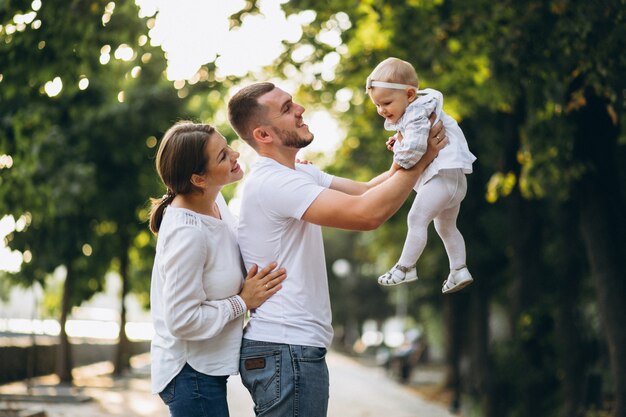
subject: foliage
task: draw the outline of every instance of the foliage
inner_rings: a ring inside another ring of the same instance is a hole
[[[134,236],[146,227],[139,215],[149,195],[159,193],[152,163],[156,139],[181,112],[182,103],[173,87],[164,77],[165,60],[162,53],[148,44],[146,21],[139,20],[134,2],[67,2],[62,5],[46,2],[37,10],[29,10],[28,5],[12,4],[3,10],[3,46],[2,101],[3,127],[1,137],[2,151],[13,158],[13,168],[2,170],[1,182],[13,185],[2,189],[2,206],[4,211],[18,217],[25,213],[30,222],[26,231],[9,236],[11,247],[32,253],[32,261],[25,262],[19,276],[21,280],[45,282],[45,277],[57,266],[71,260],[85,274],[91,274],[95,280],[80,279],[87,286],[76,291],[74,305],[101,289],[104,272],[110,268],[112,259],[130,248]],[[49,96],[43,87],[57,76],[64,88],[57,95]],[[29,13],[37,16],[23,27],[10,23]],[[18,27],[11,35],[9,27]]]
[[[597,277],[581,253],[594,254],[579,232],[576,190],[581,179],[596,171],[609,172],[595,162],[604,158],[609,166],[620,167],[614,203],[624,207],[624,133],[623,128],[624,54],[624,2],[536,1],[475,2],[449,1],[337,1],[326,5],[312,0],[288,2],[284,7],[292,13],[309,7],[318,13],[302,41],[314,45],[313,61],[335,51],[342,55],[333,79],[302,86],[302,96],[321,101],[326,93],[347,89],[351,90],[350,110],[336,113],[348,130],[330,171],[350,178],[367,179],[386,168],[391,159],[382,146],[389,133],[382,131],[382,122],[363,92],[363,81],[376,64],[390,55],[411,61],[418,73],[422,87],[438,88],[445,94],[445,110],[459,120],[472,150],[478,156],[458,223],[468,246],[468,263],[478,281],[469,296],[479,302],[506,306],[513,329],[508,339],[492,344],[493,354],[484,362],[493,366],[493,377],[489,377],[490,369],[479,365],[477,376],[466,376],[467,388],[493,379],[477,392],[492,399],[482,403],[484,415],[551,415],[574,398],[583,407],[582,392],[565,394],[568,387],[575,387],[601,359],[587,347],[608,337],[582,313],[585,307],[598,303],[591,279]],[[405,231],[406,206],[381,229],[359,236],[368,255],[364,261],[383,271],[397,258]],[[575,136],[580,125],[572,123],[572,114],[590,104],[589,97],[595,95],[606,103],[605,112],[619,132],[618,147],[608,138],[587,136],[581,146]],[[446,263],[434,232],[418,265],[419,277],[444,276]],[[407,288],[411,305],[429,304],[441,310],[436,280],[419,279],[420,288]],[[348,15],[350,23],[341,33],[342,47],[328,49],[321,34],[336,27]],[[565,330],[568,316],[585,318],[576,329]],[[570,358],[578,357],[578,377],[567,368]],[[472,350],[475,341],[469,339],[464,351],[472,357],[481,356]],[[501,381],[505,382],[510,395],[492,389]],[[623,236],[614,244],[623,255]],[[541,387],[541,402],[532,394]],[[413,308],[410,314],[420,317],[420,308]],[[356,244],[353,252],[363,253],[363,248]],[[453,303],[461,305],[464,297],[458,296]],[[615,223],[620,231],[624,216]],[[563,343],[577,343],[578,349]],[[469,321],[486,319],[470,316]]]
[[[297,43],[285,43],[285,50],[266,75],[304,80],[295,98],[308,107],[321,106],[331,110],[347,133],[328,172],[365,181],[389,167],[391,156],[384,146],[388,133],[363,89],[367,74],[384,58],[395,55],[414,64],[422,86],[442,90],[446,111],[458,120],[477,159],[458,223],[468,247],[468,262],[477,282],[462,294],[442,299],[439,284],[448,272],[445,252],[434,230],[418,266],[419,283],[392,290],[377,287],[374,279],[396,261],[403,243],[410,200],[385,226],[367,234],[328,230],[324,234],[335,325],[347,331],[370,318],[381,321],[406,307],[406,313],[426,329],[430,343],[458,341],[462,354],[448,357],[452,386],[460,386],[486,416],[601,414],[615,402],[615,415],[623,416],[623,332],[617,324],[626,317],[614,301],[624,289],[618,261],[626,257],[625,227],[626,136],[623,129],[625,80],[626,6],[623,0],[588,2],[569,0],[538,1],[380,0],[318,2],[313,0],[294,0],[282,5],[287,14],[313,9],[316,15]],[[38,2],[0,1],[0,155],[11,155],[13,166],[0,165],[0,210],[23,219],[27,229],[7,236],[8,245],[25,253],[27,262],[12,279],[25,285],[45,280],[61,264],[78,274],[71,304],[77,304],[102,289],[104,273],[110,269],[125,270],[146,307],[154,240],[146,228],[148,197],[163,193],[152,166],[157,139],[174,120],[188,118],[215,123],[231,141],[235,138],[224,119],[224,96],[240,81],[237,77],[215,81],[215,63],[208,63],[199,70],[199,82],[177,83],[175,89],[164,77],[165,57],[146,41],[152,17],[139,19],[133,1],[43,2],[39,10],[30,10]],[[338,278],[331,268],[337,259],[348,260],[352,273]],[[589,389],[598,378],[611,388],[591,402]],[[261,13],[256,1],[231,18],[234,28],[246,14]],[[496,310],[505,312],[505,331],[494,326]],[[113,57],[121,45],[133,50],[128,60]],[[458,315],[460,327],[443,320],[448,311]],[[312,53],[306,59],[294,58],[307,45]],[[397,306],[400,290],[407,297],[406,306]],[[329,34],[341,36],[341,43],[333,43]],[[49,92],[62,81],[60,94]],[[322,64],[339,61],[331,71]],[[465,357],[470,372],[459,367]],[[225,191],[229,198],[235,191],[233,186]]]
[[[64,265],[70,285],[66,284],[61,315],[103,289],[105,273],[117,266],[124,279],[128,278],[128,256],[137,235],[147,227],[138,216],[149,195],[158,193],[152,163],[156,139],[181,112],[182,102],[171,84],[164,77],[165,60],[161,52],[148,44],[147,22],[138,18],[134,2],[73,2],[13,3],[2,9],[0,39],[2,62],[0,153],[12,156],[13,166],[0,171],[0,180],[3,184],[0,201],[3,212],[28,219],[26,230],[8,235],[8,246],[25,253],[25,260],[20,271],[12,276],[12,280],[28,285],[36,281],[45,286],[49,274],[59,266]],[[145,265],[134,269],[135,288],[145,293],[150,282]],[[48,311],[56,307],[47,304]]]

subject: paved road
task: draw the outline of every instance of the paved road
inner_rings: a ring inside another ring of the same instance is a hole
[[[329,417],[452,417],[444,407],[423,400],[412,390],[393,381],[385,376],[382,369],[363,366],[354,360],[334,352],[329,352],[328,359],[331,381]],[[11,402],[10,406],[22,408],[44,409],[49,417],[98,417],[113,416],[136,417],[168,417],[169,413],[158,397],[150,394],[149,377],[146,370],[144,358],[143,372],[136,372],[125,378],[113,380],[106,375],[109,364],[102,364],[84,368],[75,381],[83,386],[79,390],[73,389],[73,393],[79,393],[92,397],[94,401],[69,403],[47,402]],[[254,417],[250,398],[238,377],[230,377],[228,384],[231,417]],[[32,393],[58,395],[71,393],[66,391],[62,392],[53,386],[46,386],[46,380],[39,380]],[[25,388],[23,383],[0,386],[0,393],[22,394]],[[5,407],[10,403],[5,402],[0,404]]]

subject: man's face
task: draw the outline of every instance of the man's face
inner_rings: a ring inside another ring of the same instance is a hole
[[[302,116],[305,110],[303,107],[293,102],[291,96],[287,93],[279,88],[274,88],[273,90],[260,97],[258,101],[267,108],[267,117],[271,127],[274,132],[279,138],[284,146],[294,148],[303,148],[312,142],[314,136],[309,130],[308,126],[304,122]]]

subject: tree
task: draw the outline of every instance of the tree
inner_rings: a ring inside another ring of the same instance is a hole
[[[461,216],[477,220],[466,237],[470,259],[480,276],[471,293],[472,352],[472,369],[481,371],[467,378],[476,389],[486,415],[544,415],[559,409],[557,397],[566,396],[564,415],[581,405],[579,388],[591,365],[585,337],[605,337],[610,353],[616,416],[624,413],[623,329],[624,305],[616,300],[625,293],[616,260],[624,256],[623,133],[620,122],[623,118],[623,55],[624,5],[622,1],[585,2],[510,2],[410,1],[403,3],[373,0],[359,3],[338,2],[322,7],[315,1],[289,2],[288,10],[311,8],[318,12],[303,41],[314,45],[313,61],[334,52],[320,34],[340,28],[343,44],[335,50],[342,55],[331,82],[316,82],[304,90],[318,99],[345,87],[351,90],[350,110],[338,116],[349,121],[347,138],[334,165],[335,172],[358,178],[384,168],[379,136],[384,137],[362,91],[363,80],[376,63],[390,55],[413,62],[425,87],[432,83],[446,94],[446,109],[459,119],[479,160]],[[491,343],[487,323],[490,313],[486,304],[502,304],[509,316],[513,332],[505,342]],[[402,232],[402,226],[393,219],[376,233],[373,259],[392,257],[398,246],[391,237]],[[580,326],[568,326],[564,317],[584,317],[581,310],[588,304],[600,307],[604,333],[596,336],[588,320]],[[596,286],[598,300],[585,298],[587,264]],[[559,388],[557,367],[550,364],[561,354],[566,380],[564,392]],[[555,256],[546,256],[565,244],[557,234],[567,232],[569,248]],[[582,261],[575,242],[585,242],[587,256]],[[568,230],[579,220],[583,235]],[[476,248],[487,248],[484,264]],[[486,202],[480,194],[481,187],[487,188]],[[423,260],[420,269],[432,274]],[[565,344],[583,340],[576,348]],[[517,373],[506,374],[512,363]],[[557,343],[555,329],[564,338]],[[578,371],[571,364],[580,359]],[[342,24],[349,12],[349,25]],[[538,402],[537,387],[542,391]]]
[[[608,1],[595,4],[575,2],[548,5],[536,2],[512,3],[504,10],[509,11],[507,30],[496,34],[502,45],[496,49],[502,62],[498,76],[511,83],[520,71],[525,82],[518,91],[528,98],[524,108],[531,116],[522,130],[528,140],[520,148],[532,156],[521,160],[524,171],[520,177],[520,186],[528,184],[527,193],[541,196],[557,187],[570,191],[556,196],[556,200],[575,201],[593,280],[596,284],[597,300],[607,342],[614,383],[615,415],[626,416],[625,366],[626,334],[619,324],[626,316],[626,308],[616,295],[626,293],[618,259],[624,256],[626,243],[623,188],[624,182],[618,168],[618,141],[623,103],[616,99],[624,87],[624,81],[615,75],[623,72],[626,62],[616,51],[624,47],[623,33],[624,5],[619,1]],[[541,49],[535,46],[544,39],[555,39]],[[546,144],[546,137],[556,139]],[[569,286],[569,280],[564,280],[563,285]],[[569,262],[577,263],[572,257]]]
[[[148,44],[146,20],[139,19],[134,2],[84,2],[74,1],[61,4],[46,3],[36,10],[28,10],[28,5],[10,4],[3,8],[1,17],[5,30],[1,33],[3,65],[1,110],[4,115],[0,140],[3,152],[12,156],[14,167],[2,171],[2,182],[13,186],[3,188],[0,200],[5,211],[17,217],[25,215],[29,222],[27,230],[10,236],[10,246],[26,254],[25,263],[15,279],[27,285],[35,281],[45,284],[45,277],[59,266],[65,266],[66,276],[61,312],[61,330],[58,371],[61,381],[71,381],[71,359],[65,324],[70,309],[101,289],[105,272],[109,270],[113,259],[117,259],[124,290],[128,291],[129,252],[143,226],[138,215],[150,195],[158,189],[151,163],[156,137],[179,115],[182,104],[173,87],[164,77],[165,62],[162,53]],[[125,314],[122,308],[120,342],[123,352]],[[117,369],[125,365],[119,360]]]
[[[70,308],[79,300],[89,296],[100,288],[99,272],[103,273],[107,265],[98,262],[88,263],[85,258],[96,250],[89,211],[83,209],[91,206],[97,192],[94,186],[94,165],[84,158],[85,142],[80,140],[82,132],[73,128],[72,123],[76,116],[70,110],[70,104],[81,91],[69,80],[78,81],[81,69],[73,64],[75,57],[85,44],[73,30],[94,23],[83,18],[94,13],[81,14],[76,25],[64,25],[59,15],[64,11],[51,4],[41,10],[30,11],[20,7],[4,8],[2,18],[6,28],[12,26],[9,19],[17,23],[12,34],[5,28],[3,35],[3,84],[1,105],[3,114],[2,149],[13,158],[14,167],[3,172],[3,181],[13,186],[3,188],[2,199],[5,210],[17,217],[24,215],[30,221],[26,230],[11,237],[10,245],[27,255],[25,263],[16,277],[27,284],[37,281],[44,284],[46,275],[62,264],[66,269],[65,288],[62,304],[60,345],[57,371],[62,381],[71,381],[69,346],[64,326]],[[68,4],[72,16],[79,17],[78,4]],[[18,23],[18,16],[34,16],[39,19],[28,17],[33,23]],[[59,96],[62,80],[59,73],[66,79],[65,93]],[[77,275],[85,278],[77,281]]]

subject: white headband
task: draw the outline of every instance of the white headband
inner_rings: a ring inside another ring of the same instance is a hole
[[[366,91],[373,87],[380,87],[392,89],[396,89],[403,90],[407,88],[417,88],[414,86],[405,84],[393,83],[379,81],[367,80],[366,85]]]

